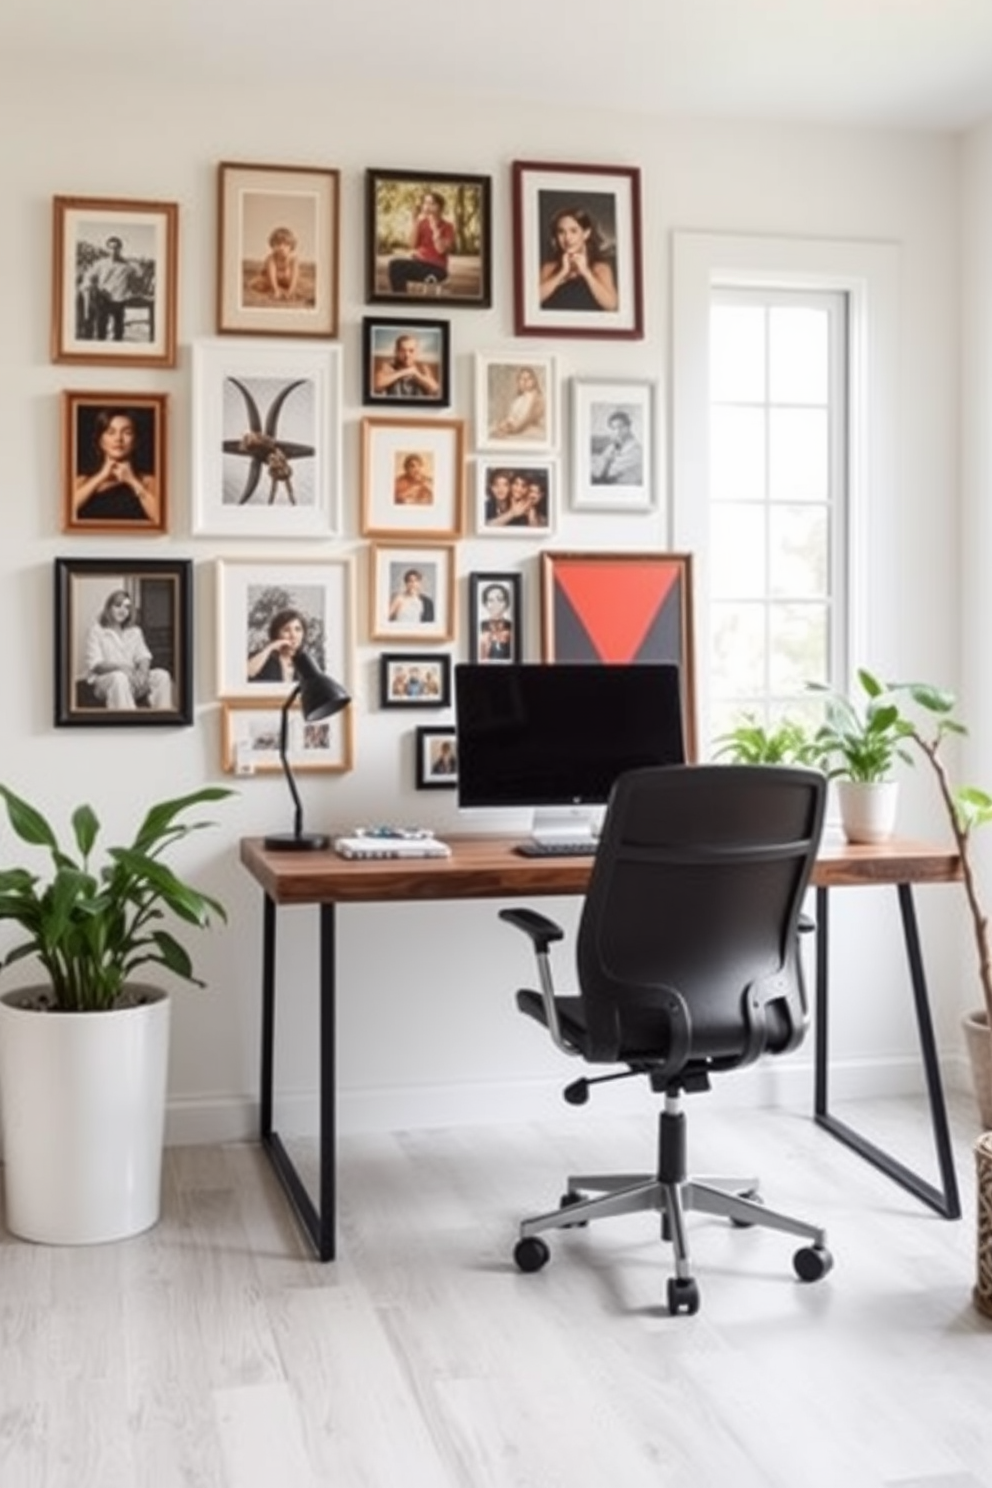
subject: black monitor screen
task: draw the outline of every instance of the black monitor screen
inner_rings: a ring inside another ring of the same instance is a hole
[[[459,664],[455,670],[459,805],[467,808],[603,805],[617,776],[631,768],[684,763],[684,751],[679,671],[675,664],[523,664],[519,665]]]

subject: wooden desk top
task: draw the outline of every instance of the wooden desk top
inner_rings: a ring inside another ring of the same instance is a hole
[[[267,852],[261,838],[243,838],[240,847],[241,862],[277,904],[294,904],[535,897],[584,893],[593,858],[525,858],[512,851],[520,837],[450,835],[444,837],[453,850],[448,859],[396,859],[346,860],[331,852]],[[824,887],[909,883],[949,883],[961,880],[960,860],[954,849],[898,838],[878,846],[853,846],[829,833],[824,839],[813,875],[813,885]]]

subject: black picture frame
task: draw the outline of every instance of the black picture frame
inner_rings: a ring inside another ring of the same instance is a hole
[[[475,572],[469,574],[467,643],[468,659],[472,662],[486,664],[503,664],[520,662],[523,654],[522,638],[523,620],[522,595],[522,575],[517,571],[489,572]],[[496,605],[501,590],[506,597]]]
[[[416,653],[381,653],[379,669],[379,699],[381,708],[438,708],[451,706],[451,656],[446,653]]]
[[[362,401],[365,406],[382,407],[441,408],[450,405],[450,322],[443,320],[423,320],[394,317],[364,317],[362,324]],[[401,343],[415,342],[416,353],[409,368],[402,366]],[[394,379],[391,386],[376,387],[386,379]]]
[[[54,560],[54,720],[56,727],[153,727],[190,726],[193,720],[192,560],[148,560],[124,557],[80,559],[60,557]],[[126,674],[126,666],[133,658],[148,663],[137,693]],[[112,615],[111,601],[114,594],[125,597],[130,607],[130,620]],[[119,658],[126,664],[117,670],[97,672],[96,665]]]
[[[415,742],[415,786],[417,790],[456,789],[458,780],[457,763],[457,737],[454,724],[441,726],[421,726],[416,729]]]
[[[368,303],[442,304],[462,308],[489,308],[492,302],[491,205],[492,185],[490,176],[371,168],[366,171],[366,299]],[[441,271],[431,274],[429,263],[410,271],[414,234],[423,197],[432,194],[443,199],[442,221],[449,224],[451,244]]]

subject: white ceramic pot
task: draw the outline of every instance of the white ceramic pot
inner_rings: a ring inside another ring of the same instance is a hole
[[[895,826],[898,798],[899,783],[894,780],[870,783],[840,780],[836,783],[843,830],[848,841],[855,844],[870,844],[883,842],[892,837]]]
[[[3,1132],[6,1223],[11,1232],[25,1239],[54,1244],[86,1244],[120,1239],[151,1227],[159,1217],[170,1011],[168,995],[158,989],[142,988],[146,1000],[136,1006],[108,1012],[66,1013],[36,1010],[24,990],[0,996],[0,1114]]]

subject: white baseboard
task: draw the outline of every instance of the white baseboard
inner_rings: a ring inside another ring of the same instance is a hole
[[[555,1079],[373,1088],[338,1091],[337,1123],[340,1134],[497,1124],[550,1118],[563,1112],[562,1089],[568,1079]],[[813,1058],[792,1058],[785,1061],[771,1059],[714,1080],[711,1098],[722,1107],[782,1107],[811,1110],[813,1097]],[[258,1133],[258,1101],[253,1099],[184,1097],[169,1102],[166,1125],[166,1145],[193,1145],[255,1140]],[[830,1102],[922,1093],[923,1072],[916,1056],[902,1056],[879,1060],[849,1060],[830,1064]],[[280,1095],[276,1103],[276,1128],[285,1136],[315,1133],[318,1108],[316,1091]],[[656,1110],[656,1100],[643,1079],[614,1082],[596,1094],[614,1115]],[[942,1075],[949,1090],[970,1089],[966,1060],[952,1055],[942,1063]]]

